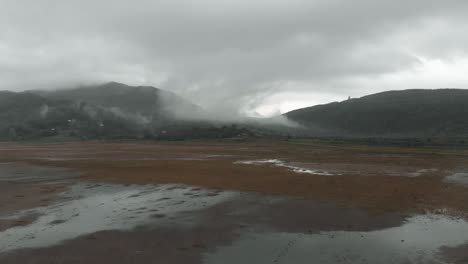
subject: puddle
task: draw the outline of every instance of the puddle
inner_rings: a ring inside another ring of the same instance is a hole
[[[437,172],[438,170],[434,168],[430,168],[432,169],[421,169],[411,172],[407,172],[406,175],[408,177],[418,177]],[[396,173],[397,175],[395,176],[401,176],[401,173]]]
[[[297,173],[329,176],[344,175],[355,175],[372,176],[379,175],[394,176],[415,177],[435,175],[439,174],[439,169],[435,168],[420,169],[412,167],[402,166],[389,166],[378,164],[379,165],[371,164],[361,164],[339,163],[315,163],[287,161],[276,159],[261,159],[259,160],[242,160],[234,162],[236,164],[259,165],[269,165],[287,168]]]
[[[467,185],[468,187],[468,173],[466,172],[458,172],[460,173],[455,173],[445,178],[445,180],[446,182],[462,184],[463,185]]]
[[[323,264],[330,263],[430,263],[446,263],[439,254],[439,248],[446,246],[451,247],[460,246],[468,241],[468,224],[465,220],[436,215],[426,215],[409,218],[402,226],[375,231],[363,232],[336,231],[313,234],[285,233],[247,234],[230,246],[218,248],[214,253],[205,255],[204,264],[221,263],[225,264],[236,263],[289,263],[302,264],[319,263]]]
[[[277,159],[267,159],[263,160],[254,160],[236,161],[235,164],[256,165],[263,165],[270,164],[275,166],[287,168],[293,171],[293,172],[307,174],[321,175],[328,176],[339,175],[339,173],[334,173],[327,171],[310,168],[303,166],[299,163],[288,163],[288,162]]]
[[[16,249],[42,247],[53,245],[69,239],[103,230],[129,230],[139,225],[152,224],[158,224],[158,222],[165,221],[181,212],[194,210],[213,205],[230,197],[233,193],[223,192],[216,196],[208,195],[213,191],[200,189],[195,192],[198,196],[194,197],[184,195],[191,187],[177,185],[139,186],[76,184],[68,191],[63,193],[62,197],[72,197],[72,199],[45,207],[19,212],[18,215],[29,213],[37,213],[41,215],[34,223],[26,226],[10,228],[0,233],[0,253]]]

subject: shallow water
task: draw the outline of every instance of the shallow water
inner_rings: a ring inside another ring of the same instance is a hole
[[[262,165],[269,164],[280,167],[288,168],[297,173],[311,174],[318,175],[332,176],[333,175],[338,175],[340,174],[336,172],[332,172],[321,170],[316,169],[308,168],[301,166],[300,167],[298,163],[288,163],[288,162],[277,159],[266,159],[262,160],[252,160],[236,161],[235,164],[257,165]]]
[[[225,264],[252,263],[260,264],[267,263],[287,263],[302,264],[318,263],[322,264],[331,263],[380,263],[384,264],[391,263],[445,263],[439,254],[439,248],[443,246],[455,247],[468,242],[468,223],[463,220],[437,215],[424,215],[412,217],[402,226],[375,231],[365,232],[351,232],[345,231],[323,232],[315,234],[283,233],[246,234],[233,244],[229,246],[219,248],[213,253],[205,255],[204,263],[208,264],[221,263]]]
[[[56,244],[69,239],[103,230],[129,230],[139,225],[148,224],[155,224],[170,220],[174,216],[181,212],[195,210],[215,204],[228,198],[232,193],[226,192],[216,193],[212,191],[177,185],[164,185],[156,186],[152,185],[142,186],[135,185],[129,186],[116,185],[76,184],[68,191],[62,194],[63,197],[68,197],[67,201],[40,208],[24,211],[17,214],[37,213],[41,215],[33,224],[8,229],[0,233],[0,253],[16,249],[25,248],[44,247]]]
[[[468,173],[466,172],[457,172],[459,173],[455,173],[445,178],[446,183],[447,182],[456,183],[468,186]]]

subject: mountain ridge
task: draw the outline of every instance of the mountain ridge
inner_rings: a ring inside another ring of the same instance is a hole
[[[369,138],[373,137],[394,138],[468,137],[468,90],[460,89],[417,89],[388,91],[343,101],[297,109],[275,118],[257,119],[247,118],[236,121],[209,118],[209,114],[193,103],[173,93],[152,86],[139,86],[135,87],[115,82],[110,82],[105,84],[50,91],[33,90],[22,92],[0,91],[0,140],[31,140],[43,138],[108,139],[131,139],[135,138],[162,139],[220,138],[246,136],[265,137],[318,137]]]
[[[173,93],[157,88],[149,86],[139,86],[135,87],[115,82],[111,82],[100,85],[88,86],[49,91],[31,90],[24,92],[0,92],[0,109],[5,108],[0,113],[0,140],[31,140],[43,138],[100,139],[130,139],[134,138],[163,139],[214,138],[231,137],[249,133],[248,129],[239,127],[231,122],[215,121],[211,122],[201,119],[204,115],[203,110],[198,106]],[[187,118],[190,114],[194,118]]]
[[[290,119],[303,125],[318,134],[324,134],[339,136],[383,136],[392,137],[415,136],[463,136],[468,135],[468,121],[465,117],[468,113],[468,89],[416,89],[388,91],[348,100],[298,109],[283,114]]]

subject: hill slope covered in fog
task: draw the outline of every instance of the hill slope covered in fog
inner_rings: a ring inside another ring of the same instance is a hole
[[[48,138],[97,139],[101,138],[112,139],[152,138],[162,139],[207,138],[229,137],[248,132],[231,124],[214,124],[195,118],[203,114],[203,110],[196,105],[170,92],[148,86],[134,87],[112,82],[101,85],[51,91],[43,91],[35,90],[17,93],[5,91],[0,93],[0,140],[15,140]],[[187,119],[190,114],[191,118]]]
[[[209,114],[193,103],[167,91],[147,86],[134,87],[112,82],[107,84],[52,91],[44,91],[34,90],[20,93],[0,91],[0,140],[32,140],[45,138],[54,139],[127,139],[141,138],[154,139],[179,139],[208,138],[280,136],[344,137],[422,138],[437,137],[468,137],[468,90],[454,89],[393,91],[380,93],[349,100],[295,110],[284,115],[288,120],[288,124],[275,122],[276,118],[266,119],[218,120],[206,118]],[[300,124],[295,126],[289,124]]]
[[[198,106],[170,92],[149,86],[139,86],[135,87],[115,82],[111,82],[101,85],[89,86],[70,89],[66,89],[50,91],[30,91],[46,98],[56,100],[72,100],[78,102],[83,102],[109,109],[117,114],[128,115],[132,115],[148,122],[158,118],[170,118],[174,113],[173,109],[177,109],[180,114],[184,111],[188,113],[195,113],[203,111]]]

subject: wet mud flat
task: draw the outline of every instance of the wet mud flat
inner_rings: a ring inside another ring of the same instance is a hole
[[[314,261],[321,263],[454,263],[443,253],[449,249],[462,248],[468,241],[468,223],[464,219],[446,216],[442,214],[408,215],[391,213],[371,214],[363,210],[339,207],[334,204],[250,193],[217,191],[183,185],[130,185],[75,183],[66,191],[60,194],[69,198],[44,207],[32,208],[40,215],[37,220],[27,225],[10,228],[0,232],[0,263],[310,263]]]
[[[31,211],[25,209],[46,205],[57,199],[57,194],[66,190],[69,183],[73,182],[80,173],[66,169],[45,167],[29,165],[24,163],[12,163],[2,162],[0,166],[0,231],[16,226],[21,226],[29,224],[37,219],[38,213]],[[18,210],[23,212],[17,215]]]
[[[73,238],[105,230],[131,230],[137,226],[167,221],[171,221],[176,213],[188,210],[195,210],[209,206],[230,196],[230,192],[218,193],[200,189],[194,190],[185,186],[168,185],[158,186],[151,185],[147,186],[128,186],[109,184],[75,183],[66,191],[57,196],[65,198],[46,206],[28,209],[26,212],[38,215],[37,219],[29,224],[8,229],[0,233],[0,253],[19,249],[52,246]],[[25,213],[20,211],[19,215]]]
[[[54,144],[0,144],[0,162],[25,162],[39,166],[66,168],[80,172],[79,180],[128,184],[184,184],[215,189],[263,193],[267,195],[283,195],[322,201],[330,201],[341,205],[362,208],[373,211],[391,211],[413,213],[423,213],[444,208],[457,214],[468,212],[468,196],[467,187],[458,180],[444,180],[451,175],[465,171],[468,158],[468,149],[391,147],[345,144],[332,144],[309,140],[265,141],[240,143],[208,141],[179,142],[167,143],[155,142],[97,143],[89,142]]]
[[[467,189],[464,172],[468,154],[461,150],[426,149],[371,148],[360,146],[331,146],[312,143],[294,142],[277,144],[233,144],[191,143],[152,145],[125,144],[11,145],[4,149],[0,146],[0,183],[2,204],[0,208],[0,263],[465,263],[468,258]],[[67,157],[62,160],[56,152]]]

